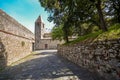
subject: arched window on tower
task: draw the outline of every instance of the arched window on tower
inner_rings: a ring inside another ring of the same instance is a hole
[[[44,29],[44,25],[43,23],[43,27]]]
[[[37,22],[34,24],[39,26],[39,23]]]
[[[39,23],[36,24],[39,26]]]

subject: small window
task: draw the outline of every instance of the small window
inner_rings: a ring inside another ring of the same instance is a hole
[[[39,26],[39,23],[36,24]]]
[[[43,27],[44,29],[44,25],[43,23]]]

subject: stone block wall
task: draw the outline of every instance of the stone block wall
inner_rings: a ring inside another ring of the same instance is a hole
[[[120,39],[115,39],[117,40],[112,40],[100,41],[89,43],[81,43],[73,45],[65,46],[61,45],[61,47],[59,44],[58,49],[58,54],[59,54],[65,58],[66,58],[76,64],[82,67],[89,69],[91,71],[97,72],[99,75],[103,77],[107,80],[119,80],[120,78]]]
[[[19,23],[11,17],[1,10],[0,11],[0,68],[4,67],[11,64],[12,63],[28,55],[32,52],[32,45],[34,41],[34,34]]]
[[[43,39],[39,40],[39,42],[36,42],[36,44],[35,49],[38,50],[51,49],[57,49],[57,45],[63,43],[63,41],[56,40],[48,39]]]

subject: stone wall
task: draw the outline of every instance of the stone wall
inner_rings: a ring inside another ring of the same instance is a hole
[[[34,36],[32,32],[27,29],[11,17],[1,10],[0,11],[0,67],[3,67],[9,65],[14,62],[26,56],[31,53],[32,49],[32,45],[34,41]]]
[[[7,57],[6,59],[7,55],[6,57],[5,47],[1,41],[1,38],[0,41],[0,70],[4,68],[7,64]]]
[[[112,40],[100,41],[89,43],[81,43],[73,45],[65,46],[61,45],[63,46],[58,46],[58,54],[59,54],[64,57],[78,65],[88,69],[91,71],[95,71],[96,72],[101,76],[108,80],[119,80],[120,78],[120,39],[115,39],[117,40]],[[103,80],[102,78],[101,80]]]
[[[63,41],[60,42],[59,40],[46,39],[41,39],[38,43],[37,41],[36,48],[34,49],[38,50],[51,49],[57,49],[57,45],[63,43]]]

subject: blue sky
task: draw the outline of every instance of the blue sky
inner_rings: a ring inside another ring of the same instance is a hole
[[[41,7],[39,2],[37,1],[39,0],[0,0],[0,9],[1,9],[15,19],[20,23],[26,27],[33,32],[34,32],[34,23],[36,19],[37,19],[39,15],[41,15],[43,20],[45,24],[45,26],[47,29],[48,32],[54,25],[54,24],[47,21],[47,18],[49,14],[45,11],[44,12],[44,8]]]

